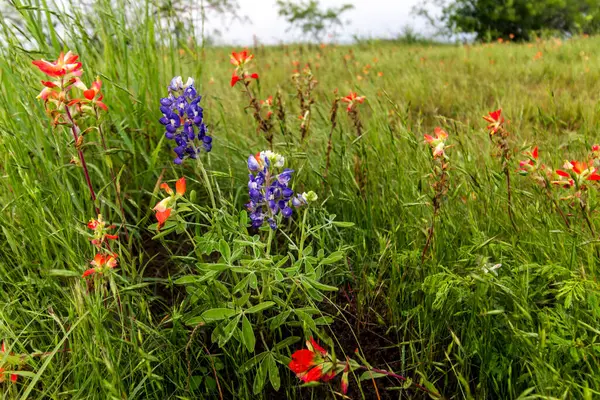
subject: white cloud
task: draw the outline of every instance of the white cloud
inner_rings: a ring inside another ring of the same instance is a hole
[[[403,28],[408,26],[419,32],[427,32],[426,22],[412,14],[412,8],[423,1],[419,0],[321,0],[321,4],[326,7],[339,6],[348,2],[353,3],[354,8],[344,14],[343,20],[348,22],[342,29],[338,29],[339,39],[345,41],[352,39],[353,35],[357,35],[361,37],[373,37],[392,38],[402,32]],[[252,45],[254,34],[263,43],[276,43],[282,41],[291,41],[304,39],[296,32],[287,32],[288,25],[284,19],[278,15],[275,0],[239,0],[240,7],[239,14],[248,17],[251,22],[245,23],[238,21],[223,21],[218,18],[213,18],[207,22],[206,31],[211,32],[217,30],[221,32],[220,42],[242,45]]]

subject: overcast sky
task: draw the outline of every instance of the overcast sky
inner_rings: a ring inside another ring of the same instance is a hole
[[[418,32],[427,33],[427,23],[422,19],[417,17],[411,13],[413,6],[424,1],[421,0],[319,0],[323,6],[339,6],[345,3],[352,3],[355,8],[345,13],[343,19],[350,22],[338,31],[340,40],[345,41],[352,39],[353,34],[362,37],[376,37],[391,38],[402,32],[403,27],[409,26]],[[274,0],[238,0],[240,7],[240,14],[248,17],[251,22],[243,23],[239,22],[223,21],[218,18],[210,18],[207,24],[207,31],[212,32],[215,28],[221,32],[221,37],[217,42],[242,45],[251,45],[255,34],[262,43],[276,43],[280,41],[290,41],[303,39],[297,32],[286,32],[288,25],[284,19],[278,15]]]

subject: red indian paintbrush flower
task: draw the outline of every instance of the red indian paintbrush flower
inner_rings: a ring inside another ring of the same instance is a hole
[[[584,162],[574,161],[566,161],[562,170],[556,170],[556,174],[562,178],[568,178],[566,179],[561,179],[552,183],[568,186],[576,185],[578,187],[585,183],[585,181],[600,181],[600,175],[596,172],[596,168]]]
[[[69,51],[65,54],[61,52],[57,60],[52,62],[42,59],[33,61],[32,63],[48,76],[55,78],[62,77],[81,76],[83,71],[81,70],[82,64],[77,61],[79,56]]]
[[[100,248],[102,244],[109,240],[113,240],[118,239],[118,235],[109,234],[107,230],[113,229],[117,226],[113,225],[107,225],[103,218],[101,214],[99,214],[96,219],[92,219],[88,222],[87,227],[93,231],[93,238],[91,239],[91,243],[96,246]]]
[[[307,349],[302,349],[297,351],[292,354],[292,359],[288,367],[294,372],[299,379],[306,383],[319,381],[326,382],[334,378],[339,371],[337,371],[327,351],[322,347],[311,337],[306,343]]]
[[[234,71],[232,75],[231,81],[230,83],[231,87],[235,86],[236,83],[243,80],[248,80],[255,79],[255,80],[259,79],[259,75],[256,73],[248,74],[250,73],[245,73],[241,76],[237,75],[237,71]]]
[[[93,267],[85,271],[82,276],[84,278],[91,275],[97,274],[102,275],[107,271],[116,267],[118,263],[116,259],[117,259],[117,254],[109,254],[97,253],[94,258],[90,263]]]
[[[528,158],[527,160],[523,160],[519,162],[519,173],[525,175],[533,171],[537,166],[539,153],[537,145],[534,149],[525,153]]]
[[[75,99],[68,103],[69,107],[76,104],[81,105],[86,105],[92,104],[97,106],[103,110],[108,112],[108,108],[104,102],[102,101],[104,96],[100,93],[102,82],[98,76],[92,84],[91,88],[87,88],[82,83],[80,87],[83,91],[84,98],[80,99]]]
[[[231,79],[230,84],[232,88],[234,86],[240,81],[255,79],[255,80],[259,79],[259,75],[256,73],[249,73],[247,70],[247,64],[255,57],[251,54],[249,54],[247,50],[244,50],[240,52],[232,52],[230,60],[231,63],[236,66]]]
[[[490,135],[496,134],[501,128],[505,121],[504,117],[502,115],[502,109],[498,109],[498,110],[488,113],[488,115],[482,118],[490,124],[486,127],[490,131]]]
[[[184,195],[186,190],[186,182],[185,177],[181,177],[176,183],[176,192],[174,193],[170,186],[166,183],[162,183],[160,186],[169,196],[158,203],[153,209],[156,213],[155,216],[158,223],[157,230],[160,230],[164,225],[171,214],[173,207],[176,203],[177,199]]]
[[[439,127],[436,127],[434,130],[435,137],[427,134],[424,135],[425,142],[429,144],[432,150],[434,158],[439,157],[445,157],[445,142],[448,137],[448,135],[446,131]]]
[[[365,101],[366,97],[364,96],[359,96],[354,92],[349,92],[351,93],[347,96],[343,97],[341,100],[344,102],[348,103],[347,111],[351,111],[354,106],[358,103],[361,104]]]
[[[318,381],[322,376],[322,368],[321,364],[325,361],[323,357],[327,355],[327,351],[323,348],[311,337],[306,343],[307,349],[302,349],[297,351],[292,354],[292,360],[289,364],[289,367],[297,376],[299,378],[305,382]]]
[[[239,67],[243,66],[248,62],[253,59],[254,56],[251,54],[249,54],[247,50],[244,50],[240,52],[232,52],[230,59],[230,62],[237,67]]]

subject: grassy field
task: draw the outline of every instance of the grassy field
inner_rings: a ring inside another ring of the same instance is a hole
[[[45,0],[5,7],[13,19],[0,19],[0,328],[7,352],[0,353],[5,382],[0,382],[0,397],[8,399],[43,398],[58,399],[341,398],[338,382],[305,388],[287,367],[290,357],[312,335],[343,359],[357,351],[374,367],[396,372],[447,398],[591,399],[600,396],[599,224],[597,182],[588,182],[583,212],[578,199],[563,199],[575,191],[555,186],[546,189],[516,172],[525,152],[539,145],[540,162],[561,169],[565,160],[587,160],[592,146],[599,142],[600,38],[549,39],[528,44],[501,43],[465,46],[367,42],[351,45],[255,47],[251,70],[261,76],[250,84],[260,100],[280,93],[286,117],[273,116],[274,150],[286,157],[286,166],[295,170],[292,186],[296,192],[315,190],[319,201],[298,211],[276,231],[248,229],[247,156],[268,148],[264,135],[259,133],[241,85],[231,86],[230,48],[202,48],[162,29],[149,4],[98,0],[85,10],[72,7],[50,12]],[[119,239],[112,244],[120,265],[104,277],[91,281],[80,278],[95,253],[85,224],[96,215],[79,165],[70,161],[77,155],[69,127],[53,128],[38,96],[44,76],[31,63],[40,58],[52,60],[68,48],[80,55],[86,83],[100,75],[107,111],[100,120],[107,149],[95,129],[86,134],[82,146],[104,219],[117,224]],[[159,102],[173,76],[194,77],[214,148],[197,163],[172,164],[172,147],[164,135]],[[430,398],[417,387],[385,377],[360,381],[360,370],[350,375],[350,399]],[[434,217],[432,155],[422,138],[438,125],[448,131],[447,190]],[[162,197],[157,181],[173,182],[185,175],[188,187],[175,223],[157,234],[153,208]],[[513,222],[509,217],[508,193],[502,162],[481,117],[500,107],[507,119]],[[306,138],[301,140],[300,107],[291,75],[308,62],[317,81]],[[363,128],[360,138],[343,102],[337,111],[337,126],[333,130],[329,112],[336,96],[356,92],[368,99],[357,107]],[[329,171],[324,178],[329,134],[333,141]],[[113,179],[122,194],[126,220],[122,218]],[[436,225],[428,251],[423,254],[433,217]],[[206,310],[233,310],[210,320]],[[216,204],[210,202],[205,170]]]

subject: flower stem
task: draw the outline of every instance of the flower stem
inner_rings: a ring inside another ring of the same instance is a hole
[[[518,231],[516,224],[514,220],[512,205],[512,194],[510,176],[510,172],[507,166],[504,171],[506,176],[507,188],[508,210],[509,219],[510,219],[512,225],[516,232],[517,231]]]
[[[430,227],[429,227],[427,239],[422,252],[421,260],[421,264],[424,264],[425,258],[430,245],[431,244],[434,233],[435,224],[435,220],[437,212],[437,210],[434,210],[434,214],[433,214]]]
[[[326,154],[326,163],[325,170],[323,174],[323,179],[327,180],[330,163],[330,157],[333,146],[333,134],[335,129],[337,125],[337,114],[339,98],[336,96],[334,99],[330,113],[331,128],[329,133],[327,149]]]
[[[273,229],[269,229],[269,233],[267,243],[266,254],[268,257],[270,256],[271,248],[272,243],[274,235],[274,231]]]
[[[210,199],[212,207],[215,211],[217,208],[216,203],[213,191],[211,182],[210,181],[206,170],[202,162],[201,157],[197,157],[197,163],[201,171],[203,179],[205,182]]]
[[[302,256],[304,248],[305,238],[306,240],[305,232],[306,222],[308,210],[308,208],[306,208],[303,215],[302,224],[301,240],[300,241],[298,253],[298,259],[302,258]]]
[[[71,124],[71,129],[75,144],[81,164],[83,169],[86,182],[92,199],[96,214],[100,214],[100,210],[96,204],[96,195],[92,185],[84,155],[82,151],[79,147],[79,139],[80,137],[77,132],[78,127],[73,119],[68,106],[69,105],[65,105],[66,114]]]
[[[117,203],[119,207],[121,214],[122,221],[125,235],[127,241],[129,241],[129,236],[128,231],[126,225],[126,218],[124,209],[121,197],[121,193],[118,185],[116,181],[116,175],[111,161],[109,166],[111,178],[116,195]],[[97,127],[101,141],[102,146],[105,152],[108,150],[101,125],[99,121],[99,116],[97,108],[95,111],[96,115],[96,119],[98,123]]]
[[[596,235],[594,227],[589,217],[587,210],[587,205],[584,201],[580,203],[582,213],[584,218],[593,237],[596,238]]]
[[[272,126],[269,121],[264,120],[261,115],[261,107],[256,98],[251,91],[249,85],[249,83],[244,77],[243,82],[245,91],[250,101],[250,105],[253,109],[253,115],[258,124],[259,131],[263,131],[265,135],[266,140],[268,141],[270,150],[273,150],[273,135],[271,131]]]

